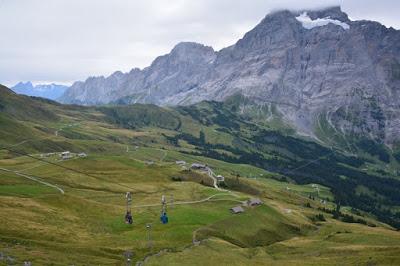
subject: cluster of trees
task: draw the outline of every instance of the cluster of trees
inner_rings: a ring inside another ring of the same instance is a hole
[[[153,126],[166,129],[179,130],[181,123],[180,119],[173,112],[154,105],[144,105],[136,104],[138,105],[120,106],[112,106],[102,107],[96,108],[100,111],[106,115],[106,120],[111,123],[117,124],[122,127],[132,129],[148,126]]]
[[[319,213],[321,214],[314,215],[316,216],[311,217],[311,219],[313,222],[322,221],[322,222],[326,221],[326,220],[323,214]]]
[[[320,211],[331,214],[333,218],[347,223],[357,223],[367,225],[373,227],[377,226],[374,224],[369,223],[365,220],[361,218],[357,218],[352,215],[347,214],[340,211],[340,204],[338,204],[336,208],[337,209],[319,208]]]
[[[371,140],[365,139],[360,139],[356,144],[357,147],[373,156],[377,156],[380,160],[386,163],[390,163],[390,155],[384,146]]]
[[[203,108],[200,106],[178,107],[177,109],[181,114],[185,115],[189,115],[195,120],[206,126],[214,125],[218,125],[222,127],[222,128],[239,130],[240,126],[239,122],[240,123],[246,123],[237,115],[226,108],[223,103],[217,102],[213,102],[204,102],[208,106]]]

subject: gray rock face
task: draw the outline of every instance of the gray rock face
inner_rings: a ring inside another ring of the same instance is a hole
[[[91,105],[108,103],[117,101],[128,96],[124,101],[131,103],[153,103],[161,105],[167,104],[164,98],[172,96],[199,86],[205,80],[209,78],[208,73],[211,71],[216,54],[212,48],[200,44],[187,42],[177,44],[169,54],[156,58],[150,66],[142,70],[136,68],[125,74],[119,71],[106,78],[102,77],[93,77],[89,78],[84,82],[75,82],[63,96],[60,100],[66,103],[71,103]]]
[[[84,82],[77,82],[67,90],[61,100],[66,103],[99,104],[114,102],[121,103],[153,103],[161,105],[191,104],[204,100],[216,100],[221,101],[234,94],[240,93],[261,104],[274,105],[282,114],[284,119],[295,126],[300,132],[313,136],[318,129],[322,117],[336,131],[346,134],[360,134],[390,144],[400,139],[400,46],[400,32],[372,21],[350,21],[345,13],[337,7],[318,11],[302,12],[282,11],[267,15],[261,22],[234,45],[216,52],[212,48],[194,43],[180,43],[168,54],[157,58],[149,67],[142,70],[135,69],[125,74],[117,72],[109,77],[90,78]]]

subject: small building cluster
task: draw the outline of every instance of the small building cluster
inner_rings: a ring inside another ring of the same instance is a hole
[[[61,159],[65,160],[68,159],[73,158],[73,155],[68,151],[64,151],[63,153],[62,151],[60,155]]]
[[[208,167],[206,165],[197,163],[193,163],[191,166],[191,169],[197,170],[208,171]]]
[[[65,152],[55,153],[51,153],[41,154],[40,156],[41,158],[54,156],[54,155],[58,154],[61,159],[61,160],[65,160],[70,159],[76,157],[84,158],[87,157],[87,154],[83,152],[76,154],[77,153],[72,153],[69,151],[63,151]]]
[[[236,214],[243,213],[245,211],[244,207],[253,207],[257,206],[262,205],[262,201],[258,198],[252,198],[243,202],[242,206],[237,206],[230,208],[231,213]]]
[[[40,157],[43,158],[54,156],[56,153],[43,153],[45,154],[41,154]]]

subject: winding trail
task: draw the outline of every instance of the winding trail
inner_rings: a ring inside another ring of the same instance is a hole
[[[39,183],[46,186],[57,189],[61,194],[65,194],[64,190],[58,186],[56,185],[51,184],[47,182],[41,180],[36,177],[35,177],[20,173],[17,171],[15,171],[3,168],[0,168],[1,172],[2,171],[13,173],[17,175],[31,180]]]
[[[243,202],[238,200],[232,199],[220,199],[210,200],[217,196],[231,196],[231,194],[221,193],[219,193],[200,200],[192,201],[175,202],[172,204],[177,205],[181,205],[194,204],[201,203],[209,201],[233,201],[242,203]],[[133,206],[130,208],[136,208],[155,207],[163,205],[160,203],[156,203],[158,204],[153,204],[139,205]]]
[[[219,191],[224,192],[230,193],[228,194],[232,196],[233,196],[237,198],[241,197],[240,196],[233,192],[229,190],[220,188],[218,185],[218,181],[215,174],[210,167],[207,167],[207,173],[209,177],[213,180],[213,187]]]
[[[211,168],[207,167],[206,170],[207,168],[207,173],[209,177],[213,180],[213,187],[218,190],[222,191],[226,191],[226,190],[219,188],[217,179],[216,178],[214,173]]]
[[[20,170],[18,171],[2,168],[0,168],[0,171],[10,172],[15,174],[16,175],[26,178],[44,185],[49,187],[54,188],[60,192],[61,194],[65,194],[64,190],[58,186],[41,180],[39,178],[25,174],[21,173],[27,170],[33,169],[37,167],[39,167],[45,164],[46,163],[42,163],[29,168]],[[47,136],[49,137],[27,139],[15,144],[3,148],[7,148],[16,147],[20,145],[24,144],[28,142],[39,141],[41,141],[53,138],[54,136]],[[61,127],[55,131],[55,135],[57,137],[59,132],[66,128],[79,126],[82,122],[74,122],[76,123],[69,124],[65,126]]]

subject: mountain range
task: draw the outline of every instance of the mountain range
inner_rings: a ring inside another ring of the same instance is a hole
[[[75,82],[60,98],[60,102],[88,105],[115,104],[150,103],[163,106],[174,105],[187,105],[210,99],[222,101],[236,94],[241,94],[252,102],[250,107],[243,103],[239,103],[239,109],[244,113],[255,106],[265,111],[264,121],[274,115],[280,117],[300,133],[327,142],[338,142],[337,136],[356,137],[365,137],[390,146],[396,145],[399,140],[398,127],[400,120],[400,31],[386,27],[377,22],[361,20],[353,22],[338,6],[320,10],[296,11],[279,11],[269,14],[253,29],[247,33],[233,45],[216,52],[211,47],[196,43],[184,42],[175,46],[170,53],[156,58],[149,67],[142,69],[134,68],[128,74],[118,71],[107,77],[91,77],[84,81]]]
[[[34,85],[30,82],[19,82],[19,83],[12,87],[11,89],[15,92],[19,94],[23,94],[29,96],[33,96],[45,98],[53,100],[55,100],[62,96],[64,92],[68,89],[68,86],[60,85],[52,83],[53,84],[42,84]]]
[[[0,84],[0,214],[0,265],[311,265],[400,265],[400,95],[400,31],[369,21],[352,21],[338,6],[321,10],[277,11],[270,14],[235,44],[219,51],[201,44],[190,42],[178,43],[170,53],[156,58],[149,67],[124,73],[118,71],[107,77],[91,77],[70,87],[55,84],[34,86],[31,82],[20,82],[11,89]],[[83,11],[102,15],[102,8],[78,5],[69,14],[77,15]],[[56,26],[59,18],[48,11],[45,20]],[[84,22],[97,22],[96,17],[84,16]],[[59,54],[66,53],[60,45]]]

